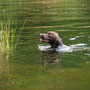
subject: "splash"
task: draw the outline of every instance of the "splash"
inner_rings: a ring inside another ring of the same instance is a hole
[[[58,46],[58,48],[51,48],[51,46],[47,45],[46,46],[42,44],[39,44],[38,46],[39,50],[43,51],[54,50],[58,52],[68,52],[79,51],[86,50],[90,50],[90,48],[85,46],[88,44],[80,43],[78,44],[76,44],[68,46],[64,45],[62,46]]]

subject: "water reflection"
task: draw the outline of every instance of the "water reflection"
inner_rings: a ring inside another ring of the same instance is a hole
[[[10,85],[9,80],[10,82],[10,71],[9,58],[9,54],[5,55],[3,55],[0,51],[0,87],[6,87]]]
[[[60,53],[59,53],[55,51],[42,51],[41,54],[41,62],[43,66],[51,66],[57,64],[59,62],[59,58],[58,58]]]
[[[0,88],[0,90],[12,90],[12,88],[18,90],[16,89],[23,90],[24,88],[27,90],[69,90],[75,89],[84,90],[88,90],[90,89],[89,85],[90,77],[90,48],[85,47],[75,48],[75,52],[62,54],[62,59],[60,58],[61,54],[56,52],[48,51],[42,51],[41,54],[41,64],[46,67],[55,67],[55,69],[45,69],[41,67],[38,63],[40,60],[40,51],[35,48],[39,44],[39,40],[36,39],[39,37],[39,33],[49,31],[57,31],[63,39],[65,43],[65,45],[74,45],[79,43],[83,43],[88,45],[89,47],[90,45],[89,39],[90,33],[90,22],[90,15],[89,8],[90,10],[89,0],[0,0],[0,16],[6,17],[10,17],[11,15],[15,21],[17,17],[17,28],[18,26],[17,33],[19,36],[21,29],[20,29],[27,18],[27,21],[21,33],[21,37],[18,42],[24,44],[21,46],[17,47],[17,51],[16,49],[14,56],[15,60],[12,60],[11,64],[12,66],[12,78],[10,75],[10,66],[9,59],[8,55],[7,58],[2,56],[1,52],[0,55],[0,87],[3,87],[4,89]],[[11,89],[7,88],[11,83]]]

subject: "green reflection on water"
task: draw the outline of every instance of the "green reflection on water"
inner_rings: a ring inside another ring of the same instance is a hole
[[[77,51],[69,53],[41,52],[37,47],[38,44],[42,44],[39,41],[39,34],[42,33],[49,31],[54,31],[58,32],[63,41],[66,45],[71,45],[81,43],[85,43],[89,48],[90,44],[89,42],[90,36],[90,25],[89,27],[90,17],[89,8],[90,8],[88,0],[49,0],[51,1],[45,0],[16,0],[1,0],[0,3],[0,16],[3,17],[8,17],[13,16],[13,17],[15,21],[17,17],[17,27],[18,27],[17,31],[17,35],[19,35],[21,31],[21,35],[20,37],[13,55],[7,58],[6,57],[1,55],[0,58],[0,87],[1,90],[30,90],[77,90],[89,90],[90,88],[90,77],[89,79],[90,73],[90,69],[89,71],[90,65],[90,49],[86,50]],[[26,19],[26,21],[25,25],[23,29],[21,29],[25,21]],[[70,40],[70,38],[74,38],[77,37],[75,40]]]

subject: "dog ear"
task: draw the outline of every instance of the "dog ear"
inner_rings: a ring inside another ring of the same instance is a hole
[[[49,36],[50,34],[55,36],[59,36],[58,33],[51,31],[49,31],[48,34]]]
[[[56,41],[56,36],[54,34],[50,33],[48,34],[49,40],[50,41]]]

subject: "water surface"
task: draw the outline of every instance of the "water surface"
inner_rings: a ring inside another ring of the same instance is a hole
[[[90,3],[88,0],[12,0],[1,0],[0,3],[0,14],[1,20],[3,16],[4,18],[9,17],[13,17],[13,19],[17,21],[17,35],[15,36],[19,37],[18,41],[16,37],[16,40],[17,44],[15,49],[13,55],[7,56],[6,58],[0,54],[0,89],[3,90],[73,90],[90,90],[90,84],[89,86],[90,80],[90,29],[90,13],[89,11],[90,7],[89,3]],[[86,44],[86,45],[78,50],[76,50],[72,52],[60,53],[48,51],[41,51],[37,48],[39,44],[47,45],[49,44],[42,43],[39,41],[39,37],[40,33],[45,33],[49,31],[54,31],[58,33],[62,39],[62,40],[64,44],[69,46],[77,44]]]

